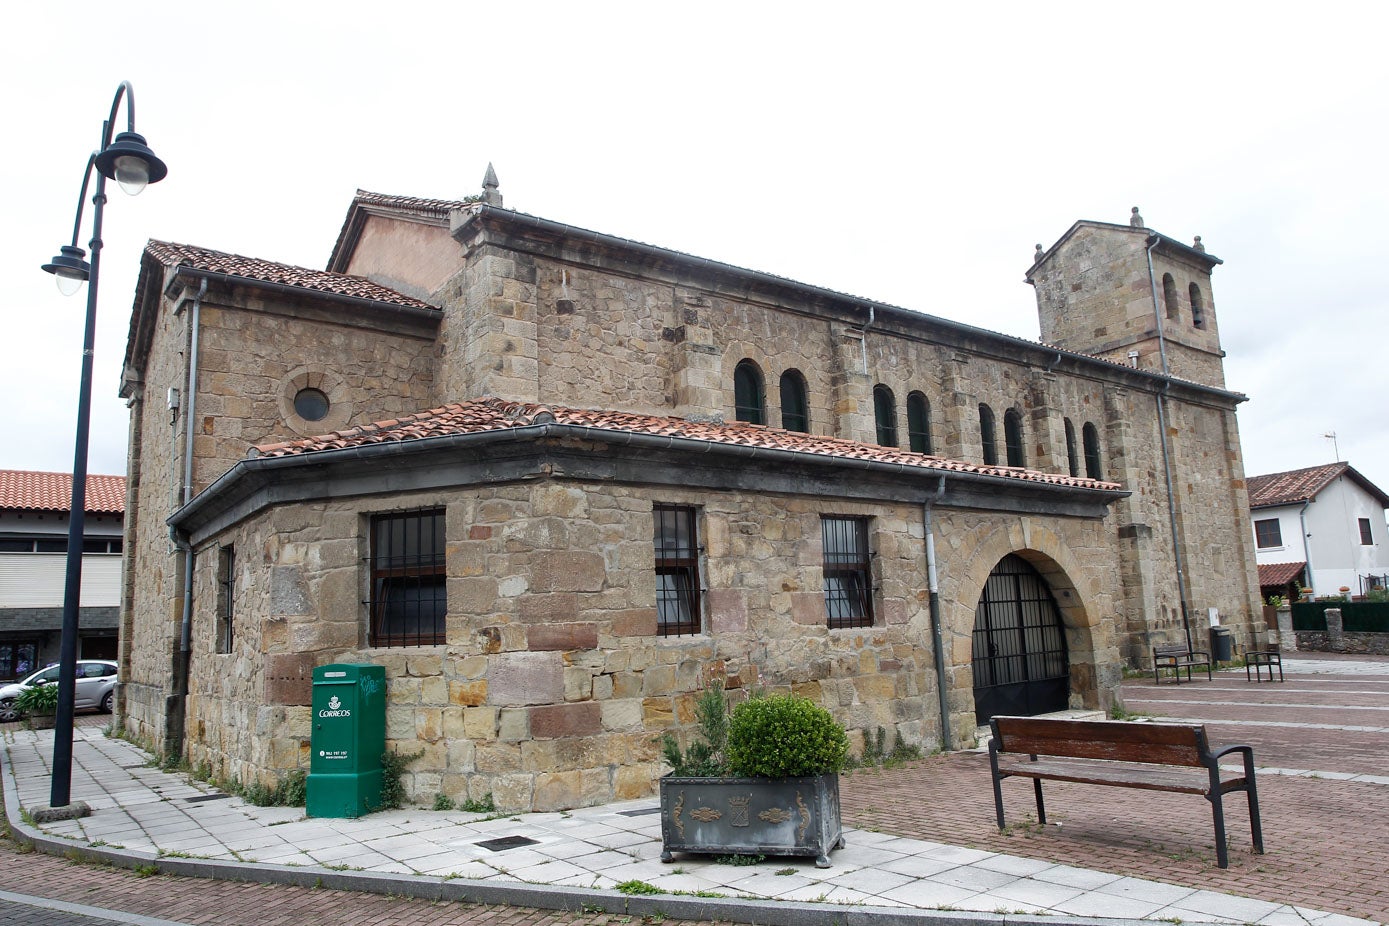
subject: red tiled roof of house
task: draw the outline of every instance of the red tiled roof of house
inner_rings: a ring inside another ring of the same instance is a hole
[[[360,277],[301,267],[194,246],[154,240],[149,240],[145,251],[167,266],[181,266],[239,277],[254,281],[281,284],[337,295],[356,297],[399,306],[437,310],[435,306]]]
[[[1306,501],[1314,497],[1332,481],[1350,468],[1344,461],[1330,464],[1284,472],[1249,477],[1247,481],[1248,494],[1251,507],[1266,507],[1290,504]]]
[[[72,477],[70,473],[0,470],[0,509],[44,511],[69,511],[71,507]],[[86,482],[85,511],[93,513],[123,514],[125,510],[126,480],[124,476],[104,475],[88,475]]]
[[[1285,586],[1302,575],[1306,565],[1305,561],[1301,562],[1258,564],[1259,583],[1260,587]]]
[[[490,396],[466,402],[447,405],[402,418],[388,420],[315,437],[254,447],[254,457],[284,457],[384,443],[418,440],[509,429],[549,423],[608,431],[659,436],[811,454],[829,458],[852,459],[899,465],[930,471],[973,473],[1059,486],[1108,490],[1120,490],[1119,484],[1013,467],[980,465],[860,442],[743,423],[722,424],[698,422],[680,418],[510,402]]]

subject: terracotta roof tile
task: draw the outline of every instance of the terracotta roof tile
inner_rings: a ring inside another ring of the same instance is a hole
[[[69,511],[71,507],[72,477],[70,473],[0,470],[0,509],[47,511]],[[85,511],[93,513],[123,514],[125,510],[126,480],[124,476],[89,475],[86,482]]]
[[[283,457],[364,446],[493,431],[550,423],[617,432],[663,436],[734,446],[744,446],[901,465],[928,471],[973,473],[1059,486],[1114,490],[1122,488],[1118,484],[1006,466],[985,466],[833,437],[821,436],[744,423],[722,424],[699,422],[679,418],[512,402],[486,396],[477,400],[444,406],[402,418],[388,420],[315,437],[254,447],[252,456]]]
[[[1259,583],[1260,587],[1284,586],[1301,576],[1306,565],[1305,561],[1299,562],[1264,564],[1258,564]]]
[[[1248,494],[1251,508],[1276,506],[1302,502],[1313,498],[1334,479],[1347,471],[1350,467],[1345,461],[1330,464],[1284,472],[1249,477],[1247,481]]]
[[[239,277],[254,281],[281,284],[337,295],[356,297],[399,306],[437,310],[435,306],[360,277],[306,268],[199,247],[155,240],[149,240],[145,251],[167,266],[181,266]]]

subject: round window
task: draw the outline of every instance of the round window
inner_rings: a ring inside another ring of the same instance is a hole
[[[317,388],[305,388],[296,393],[293,401],[295,412],[303,419],[307,421],[320,421],[328,415],[330,403],[326,394]]]

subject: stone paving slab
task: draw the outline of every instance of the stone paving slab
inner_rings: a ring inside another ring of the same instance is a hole
[[[702,856],[682,856],[673,864],[661,864],[659,816],[628,813],[655,805],[649,800],[556,814],[529,814],[492,818],[459,812],[439,813],[418,808],[380,813],[355,820],[306,819],[299,812],[268,814],[237,799],[191,804],[179,799],[119,804],[110,795],[133,793],[131,770],[140,765],[139,782],[162,795],[212,793],[177,776],[142,767],[135,746],[105,738],[99,730],[79,727],[73,759],[89,773],[74,781],[74,798],[104,805],[94,816],[46,826],[44,832],[91,844],[103,840],[115,851],[114,832],[131,833],[124,850],[225,858],[233,853],[251,867],[304,866],[349,878],[409,876],[421,883],[454,885],[570,885],[607,892],[626,880],[642,880],[666,892],[699,891],[734,897],[806,902],[827,912],[834,904],[850,904],[863,913],[909,910],[1051,915],[1221,922],[1229,909],[1262,910],[1261,919],[1277,916],[1322,923],[1329,914],[1299,915],[1292,906],[1095,871],[1056,871],[1056,866],[986,848],[849,829],[830,869],[817,869],[808,858],[780,858],[745,867],[722,864]],[[51,734],[11,733],[6,735],[7,802],[31,807],[47,798],[45,748],[51,748]],[[498,835],[527,835],[535,844],[494,854],[477,844]],[[247,847],[247,837],[258,833],[263,846]]]

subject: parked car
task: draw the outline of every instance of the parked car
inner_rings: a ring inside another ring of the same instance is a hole
[[[114,661],[100,660],[78,660],[76,667],[75,694],[74,709],[95,709],[107,713],[111,713],[114,697],[114,689],[118,681],[118,666]],[[18,721],[21,717],[14,707],[14,700],[24,689],[50,684],[56,684],[59,676],[59,665],[53,664],[32,674],[17,682],[0,687],[0,723]]]

